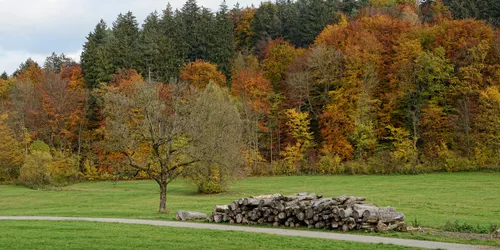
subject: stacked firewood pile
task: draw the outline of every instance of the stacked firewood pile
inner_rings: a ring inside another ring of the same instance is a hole
[[[209,222],[220,223],[243,224],[253,225],[262,224],[272,225],[276,227],[280,226],[291,227],[304,227],[320,229],[341,230],[346,232],[352,230],[380,231],[395,230],[406,231],[405,216],[394,208],[390,207],[382,208],[375,205],[365,203],[366,198],[345,195],[333,198],[325,198],[321,195],[310,194],[306,193],[299,193],[291,196],[284,196],[280,194],[256,196],[233,201],[231,205],[216,206],[212,215],[208,219]]]

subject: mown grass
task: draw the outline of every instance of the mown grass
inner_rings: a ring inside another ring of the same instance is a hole
[[[492,224],[500,224],[500,173],[443,173],[435,174],[408,176],[306,176],[249,178],[235,182],[231,192],[218,195],[198,195],[196,189],[181,179],[169,185],[167,205],[171,212],[164,215],[157,214],[159,192],[157,184],[151,181],[83,183],[64,188],[46,191],[32,190],[19,186],[0,186],[0,215],[30,215],[141,218],[149,219],[173,219],[177,209],[200,211],[210,213],[216,204],[228,204],[235,199],[252,195],[275,193],[290,194],[303,191],[321,193],[327,196],[336,196],[346,194],[367,197],[369,202],[382,206],[392,206],[405,213],[409,226],[416,220],[421,227],[442,228],[448,222],[458,222],[485,229]],[[448,237],[414,233],[408,234],[385,235],[391,237],[398,237],[478,244],[499,245],[498,241],[456,239]]]
[[[356,243],[296,237],[278,236],[262,234],[226,231],[222,232],[218,231],[161,227],[138,225],[130,225],[84,222],[67,222],[1,221],[0,226],[0,249],[10,250],[39,249],[64,249],[68,250],[79,249],[238,249],[327,249],[411,249],[409,248],[390,245]]]
[[[454,174],[435,174],[411,176],[307,176],[250,178],[235,182],[231,192],[218,195],[198,195],[196,189],[184,181],[177,181],[169,186],[167,205],[171,213],[162,216],[157,213],[159,194],[157,183],[151,181],[83,183],[55,190],[44,191],[32,190],[19,186],[0,186],[0,215],[40,215],[143,218],[155,218],[172,219],[176,210],[180,209],[210,212],[215,204],[228,204],[235,199],[252,195],[272,193],[290,194],[303,191],[321,193],[327,196],[336,196],[344,194],[366,196],[369,202],[382,206],[392,206],[405,213],[409,224],[416,219],[421,226],[438,228],[444,226],[449,221],[457,221],[475,226],[487,227],[492,223],[500,223],[500,173],[458,173]]]

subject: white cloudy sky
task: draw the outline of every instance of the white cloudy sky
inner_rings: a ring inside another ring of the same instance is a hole
[[[64,53],[78,61],[82,46],[88,33],[93,30],[98,21],[102,18],[110,25],[119,13],[124,13],[131,10],[140,21],[145,19],[147,15],[155,10],[162,11],[169,1],[165,0],[0,0],[0,73],[5,70],[10,74],[24,61],[29,57],[43,64],[44,59],[53,52]],[[258,5],[262,0],[226,0],[226,4],[232,8],[238,1],[241,6]],[[216,10],[223,0],[198,0],[198,4]],[[173,8],[181,8],[186,0],[171,0],[170,2]]]

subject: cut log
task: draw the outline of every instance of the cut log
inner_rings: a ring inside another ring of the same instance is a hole
[[[339,214],[341,218],[347,218],[351,216],[353,211],[351,208],[346,208],[348,209],[340,209]]]
[[[314,216],[314,211],[310,208],[308,209],[306,209],[305,212],[305,218],[308,219],[308,220],[313,218]]]
[[[274,199],[261,199],[259,202],[259,207],[272,207],[272,205],[274,201]]]
[[[236,217],[236,222],[239,224],[241,224],[243,220],[243,215],[241,214],[237,214]]]
[[[223,217],[223,215],[217,214],[215,215],[214,216],[214,222],[217,223],[222,223]]]
[[[202,213],[198,212],[186,211],[179,210],[181,211],[177,211],[176,215],[176,219],[184,221],[195,220],[207,219],[207,214]]]
[[[324,222],[320,221],[322,222],[318,222],[315,224],[315,228],[317,229],[321,229],[325,227],[326,226],[325,222]]]
[[[220,206],[221,205],[216,205],[214,209],[215,213],[216,212],[224,213],[229,212],[230,209],[228,205],[224,205]]]

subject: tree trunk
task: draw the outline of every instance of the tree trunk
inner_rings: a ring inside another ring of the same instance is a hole
[[[165,183],[160,183],[160,202],[159,213],[165,213],[167,212],[166,207],[166,200],[167,184]]]

